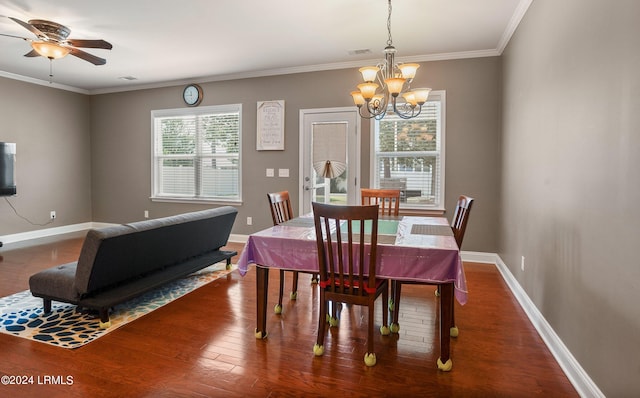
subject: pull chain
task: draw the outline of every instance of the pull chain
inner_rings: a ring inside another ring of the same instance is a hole
[[[49,82],[51,84],[53,83],[52,78],[53,80],[53,72],[52,70],[53,58],[49,58],[50,64]]]

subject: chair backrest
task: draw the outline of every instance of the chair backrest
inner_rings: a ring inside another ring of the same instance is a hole
[[[294,218],[290,199],[288,191],[280,191],[282,192],[267,193],[267,197],[269,202],[273,223],[275,225],[277,225]]]
[[[465,195],[461,195],[458,200],[455,212],[453,217],[451,226],[457,243],[458,247],[461,248],[464,236],[470,213],[474,199]]]
[[[394,216],[398,216],[399,214],[400,195],[401,191],[398,189],[383,189],[361,188],[361,205],[370,205],[375,204],[379,205],[381,215]]]
[[[349,206],[324,204],[312,202],[313,208],[320,276],[320,286],[333,292],[341,294],[362,296],[376,291],[377,234],[379,213],[377,205],[361,206]]]

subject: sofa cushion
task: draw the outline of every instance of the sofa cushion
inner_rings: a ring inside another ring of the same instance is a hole
[[[72,262],[44,270],[31,276],[29,280],[29,284],[31,289],[39,292],[42,296],[58,298],[75,304],[80,298],[74,286],[77,262]]]

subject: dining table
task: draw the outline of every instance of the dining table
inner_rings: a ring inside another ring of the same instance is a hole
[[[455,328],[453,316],[454,297],[463,306],[467,301],[467,291],[465,274],[458,247],[446,217],[403,216],[397,217],[381,217],[378,222],[377,259],[376,277],[394,281],[425,282],[431,284],[438,285],[440,293],[439,307],[440,323],[440,356],[437,361],[438,370],[449,371],[452,367],[450,349],[451,329]],[[249,270],[251,263],[256,265],[257,324],[255,338],[266,339],[267,304],[269,272],[270,268],[311,273],[318,273],[318,258],[313,214],[305,214],[278,225],[250,234],[238,260],[237,266],[241,275],[245,275]]]

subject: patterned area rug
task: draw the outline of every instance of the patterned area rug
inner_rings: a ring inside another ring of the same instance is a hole
[[[79,312],[75,305],[53,301],[51,313],[44,315],[42,299],[33,297],[28,290],[9,296],[0,299],[0,332],[65,348],[75,348],[80,347],[146,314],[171,302],[200,287],[226,275],[235,270],[235,265],[227,271],[225,261],[211,266],[131,300],[116,306],[110,313],[111,326],[106,329],[99,328],[100,320],[96,313]]]

